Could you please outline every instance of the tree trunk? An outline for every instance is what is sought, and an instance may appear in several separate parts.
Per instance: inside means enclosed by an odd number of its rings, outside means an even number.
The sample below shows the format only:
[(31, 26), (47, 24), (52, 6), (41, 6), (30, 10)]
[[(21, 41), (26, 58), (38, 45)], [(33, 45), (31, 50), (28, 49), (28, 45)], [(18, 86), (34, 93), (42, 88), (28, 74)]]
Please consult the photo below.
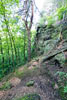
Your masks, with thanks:
[(6, 27), (7, 31), (8, 29), (8, 34), (10, 42), (11, 47), (12, 59), (12, 65), (14, 68), (14, 58), (13, 49), (11, 36), (8, 24), (7, 22), (6, 24), (7, 20), (5, 15), (5, 11), (4, 13), (4, 19)]
[(28, 62), (32, 61), (31, 60), (31, 34), (30, 30), (27, 30), (28, 38)]
[(8, 26), (6, 23), (7, 30), (8, 28), (8, 32), (10, 43), (11, 47), (12, 59), (12, 65), (14, 68), (14, 58), (13, 49), (11, 37)]
[(24, 52), (23, 50), (24, 56), (24, 60), (25, 62), (25, 57), (26, 57), (25, 53), (26, 45), (25, 41), (26, 37), (24, 33), (24, 48), (23, 46)]
[(23, 50), (24, 48), (23, 54), (24, 52), (24, 62), (25, 60), (25, 40), (24, 43), (24, 47)]
[(10, 66), (10, 58), (9, 47), (8, 38), (6, 34), (6, 41), (8, 48), (7, 46), (8, 52), (9, 64)]
[(11, 35), (12, 39), (14, 48), (16, 58), (16, 62), (18, 65), (18, 62), (17, 51), (15, 44), (15, 41), (12, 35), (11, 33)]
[(0, 41), (1, 49), (2, 61), (2, 63), (3, 73), (4, 75), (4, 56), (2, 44), (2, 40), (0, 36)]
[(21, 62), (20, 57), (20, 52), (19, 47), (17, 48), (18, 54), (18, 58), (19, 64)]
[(11, 38), (9, 38), (10, 40), (11, 49), (12, 57), (12, 65), (14, 68), (14, 59), (13, 48)]

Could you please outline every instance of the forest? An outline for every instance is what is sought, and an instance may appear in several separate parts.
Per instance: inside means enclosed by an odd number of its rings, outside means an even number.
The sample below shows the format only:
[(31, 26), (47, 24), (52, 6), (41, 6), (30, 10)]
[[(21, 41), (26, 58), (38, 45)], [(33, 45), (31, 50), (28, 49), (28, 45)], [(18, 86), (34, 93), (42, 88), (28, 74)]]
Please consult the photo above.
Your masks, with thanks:
[(0, 0), (0, 100), (67, 100), (67, 0), (47, 0), (49, 1), (44, 0), (40, 1), (41, 0)]

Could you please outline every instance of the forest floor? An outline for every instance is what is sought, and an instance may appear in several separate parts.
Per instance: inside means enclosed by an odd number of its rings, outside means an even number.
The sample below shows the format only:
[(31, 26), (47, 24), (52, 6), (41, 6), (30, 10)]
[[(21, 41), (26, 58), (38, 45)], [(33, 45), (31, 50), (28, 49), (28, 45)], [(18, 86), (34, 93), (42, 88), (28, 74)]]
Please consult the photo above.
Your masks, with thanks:
[[(58, 87), (56, 79), (54, 76), (55, 72), (61, 69), (59, 69), (59, 68), (55, 66), (51, 67), (49, 66), (51, 66), (48, 62), (41, 64), (41, 61), (38, 57), (38, 60), (33, 60), (28, 64), (19, 68), (19, 69), (12, 74), (12, 77), (8, 78), (7, 76), (5, 80), (4, 78), (1, 83), (0, 81), (0, 86), (2, 85), (4, 81), (9, 80), (7, 81), (11, 82), (12, 86), (10, 89), (4, 90), (0, 90), (0, 100), (17, 100), (15, 99), (23, 96), (26, 94), (35, 93), (36, 93), (40, 95), (41, 99), (42, 100), (61, 100), (61, 99), (58, 93)], [(26, 83), (30, 81), (32, 80), (34, 81), (34, 85), (29, 87), (25, 84), (28, 84)]]

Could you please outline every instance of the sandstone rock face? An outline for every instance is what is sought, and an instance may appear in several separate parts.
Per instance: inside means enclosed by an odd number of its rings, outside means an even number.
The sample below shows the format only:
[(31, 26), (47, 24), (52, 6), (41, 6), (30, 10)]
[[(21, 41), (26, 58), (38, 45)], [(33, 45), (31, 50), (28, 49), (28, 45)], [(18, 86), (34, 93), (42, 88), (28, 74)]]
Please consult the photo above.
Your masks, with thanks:
[[(37, 41), (36, 44), (36, 53), (39, 57), (39, 55), (44, 55), (48, 56), (52, 53), (53, 54), (55, 50), (59, 50), (58, 51), (62, 49), (63, 48), (65, 48), (66, 51), (67, 45), (67, 39), (66, 41), (67, 37), (66, 34), (67, 36), (67, 27), (66, 29), (67, 25), (67, 21), (66, 23), (65, 21), (60, 23), (62, 24), (57, 26), (59, 27), (60, 25), (62, 29), (61, 30), (62, 35), (63, 39), (64, 40), (60, 41), (60, 37), (59, 36), (60, 32), (58, 28), (54, 26), (50, 25), (52, 26), (45, 26), (47, 25), (42, 26), (38, 26), (37, 28), (36, 41)], [(64, 52), (65, 56), (65, 59), (67, 59), (67, 54), (65, 53)]]
[(43, 52), (48, 52), (49, 50), (50, 49), (55, 46), (54, 45), (52, 38), (52, 34), (56, 31), (55, 30), (54, 26), (51, 25), (50, 27), (44, 26), (39, 26), (37, 29), (36, 39), (37, 43), (36, 41), (36, 46), (37, 50), (36, 50), (38, 55), (41, 55), (45, 53)]

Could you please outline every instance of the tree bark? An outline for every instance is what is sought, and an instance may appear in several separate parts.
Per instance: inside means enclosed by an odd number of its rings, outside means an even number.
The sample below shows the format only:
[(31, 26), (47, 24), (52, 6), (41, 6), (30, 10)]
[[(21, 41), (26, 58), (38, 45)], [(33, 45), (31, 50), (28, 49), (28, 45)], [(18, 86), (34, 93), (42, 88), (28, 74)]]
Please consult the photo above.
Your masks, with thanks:
[(30, 30), (27, 30), (28, 38), (28, 62), (32, 61), (31, 60), (31, 34)]
[[(33, 22), (33, 18), (34, 14), (33, 16), (34, 10), (34, 4), (33, 0), (30, 1), (32, 2), (30, 2), (27, 0), (25, 0), (24, 4), (24, 8), (23, 9), (25, 13), (24, 12), (24, 16), (23, 21), (24, 21), (27, 33), (28, 38), (27, 36), (28, 40), (28, 51), (27, 49), (28, 55), (28, 62), (32, 61), (31, 60), (31, 30)], [(28, 9), (29, 8), (31, 9)], [(31, 10), (31, 11), (30, 12), (30, 10)]]

